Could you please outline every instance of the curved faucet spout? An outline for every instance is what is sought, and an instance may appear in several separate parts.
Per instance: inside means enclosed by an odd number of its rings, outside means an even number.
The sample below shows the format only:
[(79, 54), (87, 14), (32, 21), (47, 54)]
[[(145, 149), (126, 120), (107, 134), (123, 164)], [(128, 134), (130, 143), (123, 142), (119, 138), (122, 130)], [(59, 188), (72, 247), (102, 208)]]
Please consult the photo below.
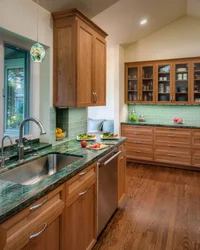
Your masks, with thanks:
[(23, 130), (24, 126), (27, 122), (31, 121), (35, 123), (39, 126), (40, 130), (40, 134), (42, 135), (46, 134), (45, 130), (43, 126), (39, 120), (35, 118), (31, 117), (27, 117), (29, 118), (24, 119), (20, 125), (19, 130), (19, 146), (18, 144), (19, 152), (19, 161), (23, 161), (24, 153), (23, 135)]

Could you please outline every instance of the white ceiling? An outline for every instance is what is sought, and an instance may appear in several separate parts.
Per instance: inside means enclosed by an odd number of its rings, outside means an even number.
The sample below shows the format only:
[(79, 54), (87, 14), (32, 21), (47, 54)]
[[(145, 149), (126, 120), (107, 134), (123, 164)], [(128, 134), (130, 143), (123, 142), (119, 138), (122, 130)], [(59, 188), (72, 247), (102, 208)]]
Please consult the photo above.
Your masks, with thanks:
[(77, 8), (90, 18), (94, 17), (118, 1), (119, 0), (32, 0), (37, 3), (38, 2), (42, 7), (51, 12), (52, 12), (63, 9)]
[[(132, 43), (142, 38), (159, 29), (182, 16), (186, 13), (187, 0), (125, 0), (121, 0), (116, 3), (92, 19), (96, 23), (109, 34), (108, 41), (110, 45), (117, 44), (127, 44)], [(140, 20), (147, 17), (148, 21), (147, 25), (141, 26), (140, 24)]]
[[(138, 40), (150, 34), (187, 14), (195, 16), (200, 18), (200, 0), (32, 0), (36, 2), (39, 1), (39, 4), (46, 9), (51, 12), (61, 9), (70, 8), (77, 8), (84, 13), (109, 34), (107, 40), (109, 45), (121, 44), (125, 46)], [(147, 17), (148, 21), (147, 25), (141, 26), (140, 24), (140, 20)]]

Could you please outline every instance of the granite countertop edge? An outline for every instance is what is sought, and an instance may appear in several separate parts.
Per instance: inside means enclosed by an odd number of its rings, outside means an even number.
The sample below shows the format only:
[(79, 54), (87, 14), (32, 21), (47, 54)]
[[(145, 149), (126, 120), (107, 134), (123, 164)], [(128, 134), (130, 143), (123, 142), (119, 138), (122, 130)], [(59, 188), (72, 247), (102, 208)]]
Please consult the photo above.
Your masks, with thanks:
[[(61, 153), (65, 153), (73, 155), (80, 155), (84, 150), (84, 155), (80, 159), (80, 166), (73, 168), (76, 164), (76, 162), (71, 164), (70, 167), (71, 170), (68, 173), (67, 167), (64, 168), (57, 173), (47, 178), (40, 182), (40, 184), (44, 183), (44, 185), (34, 187), (34, 185), (30, 186), (24, 186), (20, 184), (17, 184), (6, 181), (0, 181), (0, 187), (2, 182), (5, 187), (6, 188), (0, 189), (0, 204), (4, 203), (3, 207), (0, 206), (0, 224), (4, 222), (27, 207), (47, 194), (56, 188), (64, 183), (78, 173), (114, 149), (124, 143), (128, 139), (125, 137), (121, 137), (119, 141), (105, 141), (111, 146), (107, 148), (100, 151), (97, 151), (85, 149), (77, 149), (75, 146), (74, 150), (66, 150), (66, 152), (59, 150), (60, 146), (62, 149), (62, 144), (58, 146), (52, 147), (46, 147), (43, 153), (40, 154), (40, 156), (46, 155), (52, 152)], [(15, 201), (17, 204), (12, 206), (12, 190), (19, 189), (27, 189), (27, 197), (19, 197), (19, 200)], [(88, 158), (87, 160), (87, 155), (93, 155)], [(77, 151), (81, 151), (78, 154)], [(6, 197), (8, 194), (9, 198)], [(2, 194), (4, 195), (2, 199)], [(10, 203), (10, 208), (8, 207)], [(47, 183), (45, 184), (45, 180)], [(14, 192), (13, 197), (14, 199)]]
[(181, 124), (167, 123), (151, 122), (138, 122), (124, 121), (126, 122), (121, 122), (121, 124), (128, 125), (143, 126), (147, 126), (164, 127), (168, 127), (183, 128), (187, 128), (200, 129), (200, 124), (189, 124), (185, 123)]

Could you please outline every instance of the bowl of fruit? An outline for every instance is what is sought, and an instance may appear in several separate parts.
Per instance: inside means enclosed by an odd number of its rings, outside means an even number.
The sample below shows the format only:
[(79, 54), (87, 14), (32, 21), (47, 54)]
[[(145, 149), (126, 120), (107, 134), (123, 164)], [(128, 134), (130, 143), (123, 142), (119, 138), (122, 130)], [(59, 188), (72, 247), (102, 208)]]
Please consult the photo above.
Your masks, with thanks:
[(182, 124), (183, 124), (183, 119), (181, 118), (174, 118), (173, 121), (173, 123)]
[(66, 132), (62, 132), (64, 131), (60, 128), (56, 128), (56, 139), (57, 141), (62, 140), (65, 138), (66, 134)]

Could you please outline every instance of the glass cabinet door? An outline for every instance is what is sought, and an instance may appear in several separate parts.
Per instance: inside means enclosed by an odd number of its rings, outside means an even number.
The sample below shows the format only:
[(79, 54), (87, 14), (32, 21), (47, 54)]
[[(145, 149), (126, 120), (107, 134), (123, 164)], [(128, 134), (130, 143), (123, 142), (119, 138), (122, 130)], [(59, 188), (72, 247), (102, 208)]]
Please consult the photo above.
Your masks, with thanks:
[(154, 100), (154, 74), (153, 76), (154, 71), (154, 67), (152, 66), (142, 66), (142, 80), (141, 93), (142, 93), (141, 97), (141, 101), (144, 102), (153, 102)]
[(196, 62), (198, 63), (194, 63), (194, 69), (192, 78), (193, 84), (193, 88), (192, 92), (193, 96), (193, 102), (199, 104), (200, 104), (200, 62)]
[(158, 71), (157, 78), (158, 76), (157, 83), (157, 103), (171, 103), (171, 94), (172, 90), (171, 81), (171, 65), (169, 64), (161, 64), (163, 65), (158, 65), (157, 69)]
[(139, 100), (139, 93), (138, 76), (139, 76), (138, 71), (138, 67), (131, 67), (129, 68), (128, 69), (128, 84), (127, 82), (128, 86), (128, 102), (138, 102)]
[(189, 78), (188, 63), (180, 63), (175, 64), (175, 82), (174, 91), (175, 93), (173, 98), (173, 102), (183, 103), (187, 103), (189, 100)]

